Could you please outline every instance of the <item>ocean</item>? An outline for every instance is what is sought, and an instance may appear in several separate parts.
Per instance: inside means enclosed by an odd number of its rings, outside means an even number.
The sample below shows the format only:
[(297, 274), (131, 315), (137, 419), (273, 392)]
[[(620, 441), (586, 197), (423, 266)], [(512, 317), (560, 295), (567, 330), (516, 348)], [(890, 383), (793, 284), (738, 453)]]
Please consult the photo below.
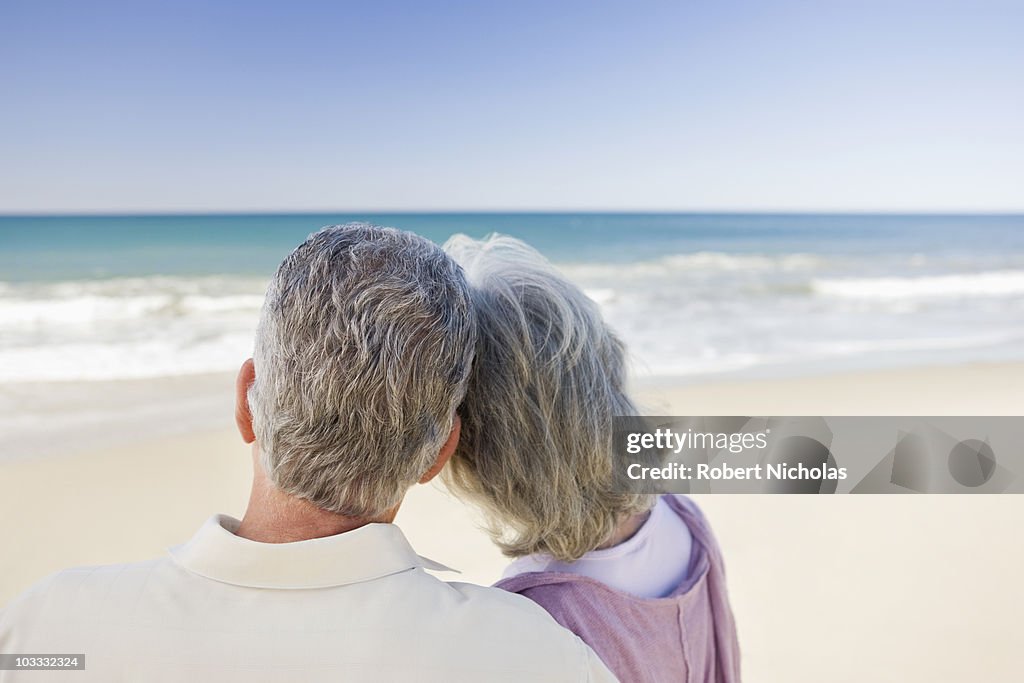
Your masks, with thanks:
[(0, 217), (0, 382), (82, 381), (174, 376), (234, 370), (249, 353), (265, 284), (280, 260), (309, 233), (325, 225), (361, 220), (411, 230), (440, 243), (458, 231), (479, 238), (494, 231), (519, 237), (541, 250), (601, 305), (609, 322), (629, 344), (633, 372), (640, 377), (700, 378), (715, 375), (785, 375), (897, 366), (1020, 359), (1024, 354), (1024, 215), (543, 214), (343, 214)]

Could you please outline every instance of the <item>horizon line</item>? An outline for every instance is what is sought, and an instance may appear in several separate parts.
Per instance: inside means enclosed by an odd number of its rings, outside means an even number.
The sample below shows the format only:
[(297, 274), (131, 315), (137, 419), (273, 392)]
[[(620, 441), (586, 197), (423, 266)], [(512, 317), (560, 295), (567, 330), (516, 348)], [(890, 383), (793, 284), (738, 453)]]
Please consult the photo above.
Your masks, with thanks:
[(1024, 216), (1024, 208), (1012, 209), (951, 210), (933, 209), (705, 209), (527, 209), (375, 209), (307, 209), (295, 210), (273, 209), (245, 209), (165, 210), (161, 209), (127, 210), (0, 211), (0, 218), (86, 218), (177, 217), (327, 215), (335, 214), (360, 215), (653, 215), (722, 215), (841, 216)]

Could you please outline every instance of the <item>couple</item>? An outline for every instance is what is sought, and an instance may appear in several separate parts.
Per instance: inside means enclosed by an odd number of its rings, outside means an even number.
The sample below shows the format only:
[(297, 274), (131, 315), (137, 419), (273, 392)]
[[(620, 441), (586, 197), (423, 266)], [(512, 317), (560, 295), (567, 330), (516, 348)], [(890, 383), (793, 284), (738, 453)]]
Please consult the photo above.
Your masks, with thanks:
[[(617, 492), (612, 485), (611, 417), (636, 412), (624, 389), (624, 347), (604, 323), (595, 305), (528, 246), (508, 237), (479, 242), (456, 236), (444, 250), (411, 233), (359, 224), (327, 228), (311, 236), (282, 262), (269, 287), (256, 337), (254, 360), (245, 361), (238, 378), (236, 420), (242, 438), (253, 445), (253, 485), (243, 520), (217, 515), (166, 558), (133, 564), (67, 570), (43, 581), (0, 612), (0, 653), (85, 653), (85, 672), (0, 672), (0, 681), (610, 681), (738, 681), (738, 652), (719, 551), (701, 512), (688, 499)], [(444, 582), (425, 572), (446, 567), (416, 555), (393, 520), (408, 488), (442, 474), (453, 491), (487, 511), (496, 542), (514, 559), (496, 588)]]

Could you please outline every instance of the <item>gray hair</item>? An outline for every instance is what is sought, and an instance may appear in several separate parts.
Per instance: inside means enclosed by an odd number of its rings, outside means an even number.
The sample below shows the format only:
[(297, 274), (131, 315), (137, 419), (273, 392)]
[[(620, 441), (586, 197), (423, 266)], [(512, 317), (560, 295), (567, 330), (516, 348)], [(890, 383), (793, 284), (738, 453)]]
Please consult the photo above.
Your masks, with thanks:
[(514, 557), (543, 552), (563, 561), (572, 561), (605, 543), (626, 516), (649, 509), (652, 497), (617, 488), (612, 444), (613, 416), (637, 414), (635, 406), (625, 392), (625, 346), (605, 323), (596, 304), (561, 274), (537, 251), (515, 238), (496, 235), (479, 242), (459, 234), (448, 241), (444, 248), (467, 271), (479, 325), (477, 352), (466, 400), (460, 410), (463, 422), (460, 443), (443, 477), (453, 490), (478, 504), (486, 512), (491, 536), (506, 555)]
[(398, 505), (407, 489), (431, 468), (452, 427), (456, 408), (464, 396), (475, 344), (475, 320), (464, 273), (438, 246), (409, 232), (360, 224), (327, 227), (312, 235), (282, 262), (269, 286), (256, 335), (254, 358), (257, 377), (248, 394), (262, 465), (275, 486), (323, 509), (353, 517), (370, 519)]

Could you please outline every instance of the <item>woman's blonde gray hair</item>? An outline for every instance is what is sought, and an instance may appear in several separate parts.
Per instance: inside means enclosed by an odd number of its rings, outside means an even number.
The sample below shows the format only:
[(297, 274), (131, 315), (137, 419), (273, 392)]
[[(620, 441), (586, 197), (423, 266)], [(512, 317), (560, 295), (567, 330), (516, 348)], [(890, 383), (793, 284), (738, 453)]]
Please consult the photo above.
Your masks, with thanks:
[(453, 490), (478, 504), (486, 513), (490, 535), (506, 555), (514, 557), (543, 552), (563, 561), (572, 561), (605, 543), (625, 516), (649, 509), (652, 497), (616, 488), (612, 447), (613, 416), (637, 414), (625, 390), (625, 346), (604, 322), (597, 305), (535, 250), (517, 239), (496, 235), (480, 242), (459, 234), (447, 242), (444, 249), (466, 270), (478, 319), (478, 343), (467, 395), (461, 408), (462, 430), (459, 446), (443, 476)]
[(475, 341), (475, 318), (464, 273), (438, 246), (411, 233), (359, 223), (328, 227), (312, 235), (283, 261), (270, 283), (257, 332), (254, 356), (256, 378), (248, 393), (262, 466), (277, 487), (328, 511), (370, 520), (398, 505), (407, 489), (429, 470), (452, 429), (456, 407), (464, 397)]

